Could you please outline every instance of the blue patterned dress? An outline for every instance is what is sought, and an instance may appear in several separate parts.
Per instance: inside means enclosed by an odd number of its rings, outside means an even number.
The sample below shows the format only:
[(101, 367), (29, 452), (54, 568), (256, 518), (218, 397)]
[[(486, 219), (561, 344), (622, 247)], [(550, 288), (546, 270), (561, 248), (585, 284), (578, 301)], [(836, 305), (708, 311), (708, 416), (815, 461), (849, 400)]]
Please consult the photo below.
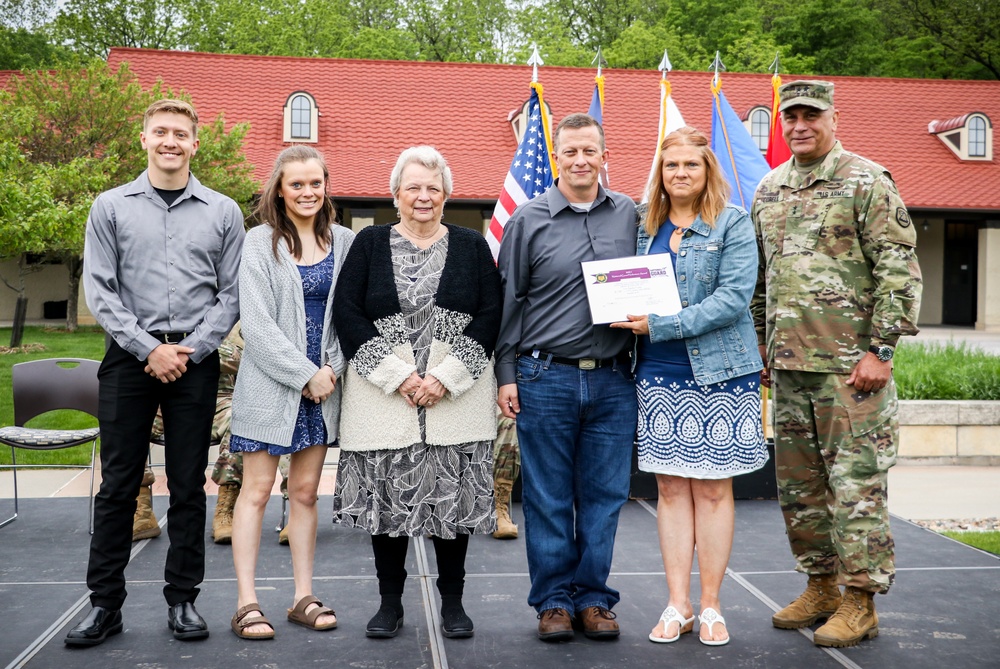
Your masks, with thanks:
[[(307, 357), (318, 366), (322, 364), (322, 342), (326, 307), (332, 285), (334, 262), (332, 251), (322, 260), (314, 265), (298, 267), (302, 281), (305, 306), (307, 350)], [(293, 453), (315, 445), (326, 445), (327, 437), (321, 404), (303, 397), (300, 403), (291, 445), (287, 447), (244, 438), (236, 435), (231, 435), (230, 450), (236, 452), (266, 451), (271, 455), (281, 455)]]
[[(636, 378), (639, 407), (638, 436), (638, 467), (643, 471), (697, 479), (722, 479), (760, 469), (768, 459), (762, 432), (759, 374), (753, 373), (702, 387), (695, 381), (685, 341), (681, 339), (652, 343), (648, 335), (639, 338)], [(669, 248), (669, 239), (676, 228), (668, 219), (650, 244), (649, 253), (668, 253), (676, 264), (676, 253)]]

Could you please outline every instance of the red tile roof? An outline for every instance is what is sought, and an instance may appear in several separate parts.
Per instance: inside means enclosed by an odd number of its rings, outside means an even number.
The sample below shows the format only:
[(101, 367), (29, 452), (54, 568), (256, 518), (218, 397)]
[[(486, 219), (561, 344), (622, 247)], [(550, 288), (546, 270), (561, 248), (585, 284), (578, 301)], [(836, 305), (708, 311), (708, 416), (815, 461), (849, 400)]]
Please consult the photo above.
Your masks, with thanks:
[[(318, 148), (327, 156), (334, 194), (342, 198), (387, 198), (389, 173), (400, 150), (423, 142), (441, 149), (454, 173), (453, 199), (495, 200), (516, 147), (507, 116), (528, 98), (531, 73), (529, 66), (248, 56), (115, 48), (107, 59), (113, 67), (126, 60), (144, 86), (159, 80), (189, 93), (203, 120), (225, 111), (227, 123), (250, 121), (245, 153), (263, 182), (282, 147), (282, 109), (291, 91), (304, 90), (315, 96), (320, 112)], [(1000, 81), (973, 81), (829, 77), (836, 85), (836, 101), (841, 113), (837, 132), (845, 147), (886, 166), (892, 173), (910, 209), (967, 209), (1000, 211), (1000, 165), (999, 161), (962, 162), (927, 130), (931, 121), (979, 111), (1000, 122)], [(654, 151), (659, 101), (658, 71), (606, 69), (604, 122), (610, 154), (609, 169), (611, 187), (639, 199)], [(539, 77), (556, 121), (574, 111), (587, 111), (592, 94), (594, 70), (542, 66)], [(674, 72), (670, 74), (674, 99), (688, 124), (711, 131), (710, 72)], [(723, 74), (723, 90), (734, 109), (741, 113), (754, 105), (771, 105), (769, 74)]]
[(964, 126), (970, 114), (962, 114), (962, 115), (946, 120), (937, 120), (931, 121), (928, 125), (928, 132), (935, 134), (939, 134), (943, 132)]

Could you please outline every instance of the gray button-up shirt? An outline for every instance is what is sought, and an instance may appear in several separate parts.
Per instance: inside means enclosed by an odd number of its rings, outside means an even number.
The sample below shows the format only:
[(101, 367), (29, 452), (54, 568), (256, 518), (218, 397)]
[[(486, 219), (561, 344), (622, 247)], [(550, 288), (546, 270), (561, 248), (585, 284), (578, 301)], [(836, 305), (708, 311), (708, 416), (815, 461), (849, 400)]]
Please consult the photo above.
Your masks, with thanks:
[(180, 344), (196, 349), (190, 358), (197, 363), (217, 348), (239, 317), (238, 271), (245, 231), (242, 213), (234, 200), (201, 185), (192, 174), (183, 194), (168, 208), (143, 172), (137, 180), (101, 194), (92, 205), (86, 229), (83, 278), (87, 305), (99, 324), (121, 347), (143, 361), (160, 342), (148, 333), (189, 332)]
[(580, 262), (635, 255), (637, 230), (634, 202), (625, 195), (600, 188), (590, 212), (574, 210), (555, 185), (545, 193), (519, 206), (512, 215), (505, 227), (498, 259), (504, 293), (503, 317), (496, 352), (496, 374), (499, 385), (515, 383), (515, 356), (537, 350), (567, 358), (610, 358), (621, 352), (630, 342), (631, 332), (592, 323)]

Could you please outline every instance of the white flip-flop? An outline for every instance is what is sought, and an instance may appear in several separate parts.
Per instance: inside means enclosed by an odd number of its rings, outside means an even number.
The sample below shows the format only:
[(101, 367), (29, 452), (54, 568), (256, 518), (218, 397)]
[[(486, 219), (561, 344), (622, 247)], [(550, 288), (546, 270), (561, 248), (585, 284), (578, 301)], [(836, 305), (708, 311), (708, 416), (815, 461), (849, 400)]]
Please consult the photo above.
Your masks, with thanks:
[[(712, 635), (713, 626), (716, 624), (726, 625), (725, 618), (717, 611), (714, 608), (708, 607), (699, 615), (699, 624), (707, 626), (709, 634)], [(701, 637), (699, 632), (699, 639), (702, 644), (709, 646), (720, 646), (728, 644), (731, 637), (727, 635), (724, 640), (707, 640)]]
[[(649, 640), (655, 643), (672, 643), (678, 641), (682, 633), (692, 632), (695, 616), (685, 619), (674, 606), (668, 606), (663, 612), (660, 617), (660, 621), (664, 622), (664, 632), (671, 621), (679, 624), (678, 632), (675, 636), (668, 638), (656, 636), (652, 633), (649, 634)], [(690, 625), (691, 626), (687, 629), (684, 628)]]

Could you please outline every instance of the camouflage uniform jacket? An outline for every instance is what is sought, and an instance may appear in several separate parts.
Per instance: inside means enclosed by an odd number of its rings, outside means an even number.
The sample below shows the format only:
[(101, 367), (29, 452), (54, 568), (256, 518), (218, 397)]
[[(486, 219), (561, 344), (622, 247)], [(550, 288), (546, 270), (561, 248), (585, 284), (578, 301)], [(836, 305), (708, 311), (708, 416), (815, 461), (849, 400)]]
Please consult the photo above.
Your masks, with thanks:
[(795, 168), (793, 158), (771, 171), (759, 185), (751, 213), (756, 230), (760, 260), (756, 290), (751, 306), (759, 344), (767, 343), (767, 360), (776, 369), (848, 374), (873, 343), (894, 346), (900, 335), (915, 335), (921, 291), (921, 276), (915, 250), (916, 232), (890, 175), (883, 167), (843, 149), (838, 140), (819, 166), (803, 176)]

